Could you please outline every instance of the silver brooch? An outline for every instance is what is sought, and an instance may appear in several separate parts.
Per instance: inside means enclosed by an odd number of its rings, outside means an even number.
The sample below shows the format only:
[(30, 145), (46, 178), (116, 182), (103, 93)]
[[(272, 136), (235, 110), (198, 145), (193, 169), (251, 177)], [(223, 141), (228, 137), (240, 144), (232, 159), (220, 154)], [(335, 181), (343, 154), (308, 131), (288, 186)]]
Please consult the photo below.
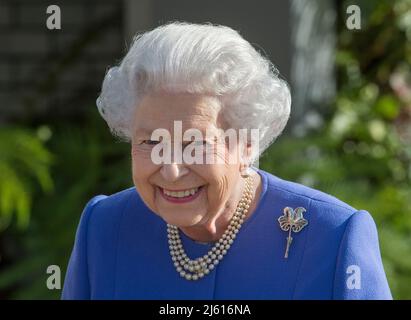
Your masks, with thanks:
[(278, 220), (280, 227), (283, 231), (288, 231), (287, 244), (284, 258), (288, 258), (288, 254), (291, 243), (293, 239), (291, 236), (291, 232), (299, 233), (309, 222), (303, 217), (303, 213), (306, 212), (306, 208), (300, 207), (293, 209), (290, 207), (284, 207), (284, 214), (278, 218)]

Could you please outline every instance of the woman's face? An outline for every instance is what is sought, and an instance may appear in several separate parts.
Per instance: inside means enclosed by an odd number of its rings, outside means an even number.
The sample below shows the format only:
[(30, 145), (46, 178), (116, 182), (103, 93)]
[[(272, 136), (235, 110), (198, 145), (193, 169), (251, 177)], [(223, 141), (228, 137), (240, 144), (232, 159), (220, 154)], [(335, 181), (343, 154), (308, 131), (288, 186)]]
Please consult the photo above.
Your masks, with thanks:
[[(236, 206), (241, 191), (240, 160), (238, 149), (238, 144), (228, 148), (228, 144), (221, 140), (221, 133), (218, 129), (223, 129), (223, 123), (219, 112), (220, 108), (219, 102), (213, 97), (188, 94), (171, 94), (163, 92), (144, 96), (136, 111), (134, 117), (132, 143), (132, 164), (133, 180), (137, 190), (145, 204), (154, 212), (163, 218), (167, 223), (181, 227), (202, 226), (216, 220), (227, 209)], [(186, 130), (193, 128), (197, 129), (201, 132), (203, 137), (202, 141), (192, 138), (197, 144), (207, 145), (207, 151), (213, 154), (215, 160), (213, 164), (188, 164), (172, 161), (166, 164), (155, 164), (152, 159), (152, 151), (158, 140), (152, 140), (151, 134), (155, 130), (161, 128), (168, 130), (171, 136), (171, 147), (173, 151), (174, 139), (174, 121), (181, 121), (183, 134)], [(179, 143), (182, 149), (191, 142), (183, 141)], [(233, 157), (234, 161), (229, 161), (229, 156)]]

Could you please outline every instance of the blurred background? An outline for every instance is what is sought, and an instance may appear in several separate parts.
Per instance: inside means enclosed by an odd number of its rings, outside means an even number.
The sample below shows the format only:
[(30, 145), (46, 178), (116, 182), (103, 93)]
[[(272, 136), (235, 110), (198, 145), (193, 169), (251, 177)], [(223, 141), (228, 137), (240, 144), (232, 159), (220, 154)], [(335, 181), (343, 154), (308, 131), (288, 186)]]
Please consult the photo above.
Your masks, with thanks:
[[(152, 0), (121, 1), (95, 0), (84, 1), (0, 0), (0, 299), (58, 299), (62, 291), (46, 289), (47, 267), (54, 264), (61, 267), (63, 280), (82, 209), (91, 197), (98, 194), (110, 194), (131, 186), (129, 146), (114, 139), (98, 113), (95, 103), (105, 73), (109, 66), (119, 62), (127, 50), (135, 33), (147, 30), (170, 21), (209, 22), (227, 25), (237, 30), (261, 52), (270, 58), (290, 84), (293, 97), (292, 116), (286, 131), (261, 158), (260, 167), (282, 178), (295, 181), (325, 191), (360, 209), (366, 209), (372, 214), (378, 227), (384, 266), (395, 299), (411, 299), (411, 0), (361, 0), (356, 1), (306, 0), (270, 1), (230, 0), (226, 1)], [(61, 29), (48, 30), (46, 9), (51, 3), (61, 8)], [(361, 12), (360, 29), (347, 28), (348, 5), (357, 5)]]

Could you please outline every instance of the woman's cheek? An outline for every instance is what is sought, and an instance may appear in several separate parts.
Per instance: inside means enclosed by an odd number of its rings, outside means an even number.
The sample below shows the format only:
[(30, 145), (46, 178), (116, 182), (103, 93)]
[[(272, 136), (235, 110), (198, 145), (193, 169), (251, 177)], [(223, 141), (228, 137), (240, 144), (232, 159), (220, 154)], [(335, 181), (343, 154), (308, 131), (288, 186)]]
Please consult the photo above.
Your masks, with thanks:
[(133, 148), (131, 153), (132, 165), (133, 175), (142, 176), (146, 176), (151, 174), (155, 171), (157, 166), (153, 163), (150, 156), (150, 152), (146, 150), (142, 150), (138, 148)]
[(146, 146), (134, 145), (134, 143), (131, 149), (131, 156), (137, 160), (142, 159), (144, 160), (151, 159), (152, 147), (150, 146)]
[(213, 188), (211, 188), (210, 197), (211, 203), (213, 203), (216, 209), (220, 206), (225, 202), (224, 200), (226, 195), (226, 191), (227, 187), (226, 186), (227, 182), (225, 176), (221, 177), (213, 183)]

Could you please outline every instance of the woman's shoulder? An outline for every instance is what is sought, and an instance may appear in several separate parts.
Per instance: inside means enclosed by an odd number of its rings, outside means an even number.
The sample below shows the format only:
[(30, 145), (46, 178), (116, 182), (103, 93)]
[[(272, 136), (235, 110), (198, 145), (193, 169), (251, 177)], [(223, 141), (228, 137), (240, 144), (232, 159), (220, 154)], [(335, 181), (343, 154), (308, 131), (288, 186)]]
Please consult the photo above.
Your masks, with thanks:
[(364, 210), (359, 210), (351, 205), (336, 197), (319, 190), (294, 182), (283, 179), (263, 170), (258, 171), (263, 175), (267, 185), (266, 186), (268, 197), (274, 199), (271, 201), (279, 203), (284, 207), (289, 207), (293, 208), (302, 207), (306, 210), (305, 216), (313, 223), (320, 225), (323, 228), (334, 228), (346, 223), (352, 216), (358, 214), (366, 216), (367, 221), (373, 224), (374, 222), (370, 214)]
[(124, 207), (130, 200), (137, 193), (135, 187), (131, 187), (124, 189), (110, 195), (101, 194), (94, 196), (90, 199), (86, 205), (86, 208), (90, 206), (99, 210), (103, 212), (113, 212), (113, 210), (118, 210)]
[[(137, 190), (133, 187), (129, 187), (110, 195), (106, 195), (102, 194), (92, 197), (85, 206), (81, 217), (80, 224), (83, 220), (85, 225), (89, 225), (89, 230), (91, 233), (96, 232), (100, 233), (104, 230), (107, 232), (115, 230), (117, 225), (121, 222), (122, 218), (126, 212), (139, 210), (139, 212), (147, 210), (138, 194)], [(144, 214), (134, 215), (140, 217), (149, 216)]]
[[(300, 266), (305, 278), (318, 274), (319, 267), (321, 269), (324, 277), (320, 283), (314, 279), (308, 279), (308, 283), (299, 280), (295, 295), (296, 298), (308, 295), (312, 298), (316, 298), (317, 293), (321, 296), (321, 285), (326, 292), (327, 283), (333, 285), (333, 299), (391, 299), (391, 294), (384, 271), (379, 246), (378, 234), (376, 225), (370, 213), (365, 210), (359, 210), (333, 196), (312, 188), (293, 182), (281, 179), (267, 172), (260, 170), (266, 182), (266, 193), (263, 205), (270, 209), (270, 213), (275, 215), (274, 220), (278, 219), (284, 213), (283, 209), (287, 207), (293, 208), (295, 213), (297, 207), (303, 207), (303, 217), (307, 222), (298, 235), (293, 235), (293, 250), (291, 258), (300, 257)], [(284, 237), (283, 231), (278, 227), (278, 231)]]
[(268, 172), (263, 170), (258, 170), (267, 177), (267, 184), (268, 188), (297, 197), (303, 197), (308, 198), (314, 201), (322, 202), (331, 206), (337, 206), (350, 211), (356, 210), (356, 209), (336, 197), (319, 190), (309, 187), (299, 183), (282, 179)]

